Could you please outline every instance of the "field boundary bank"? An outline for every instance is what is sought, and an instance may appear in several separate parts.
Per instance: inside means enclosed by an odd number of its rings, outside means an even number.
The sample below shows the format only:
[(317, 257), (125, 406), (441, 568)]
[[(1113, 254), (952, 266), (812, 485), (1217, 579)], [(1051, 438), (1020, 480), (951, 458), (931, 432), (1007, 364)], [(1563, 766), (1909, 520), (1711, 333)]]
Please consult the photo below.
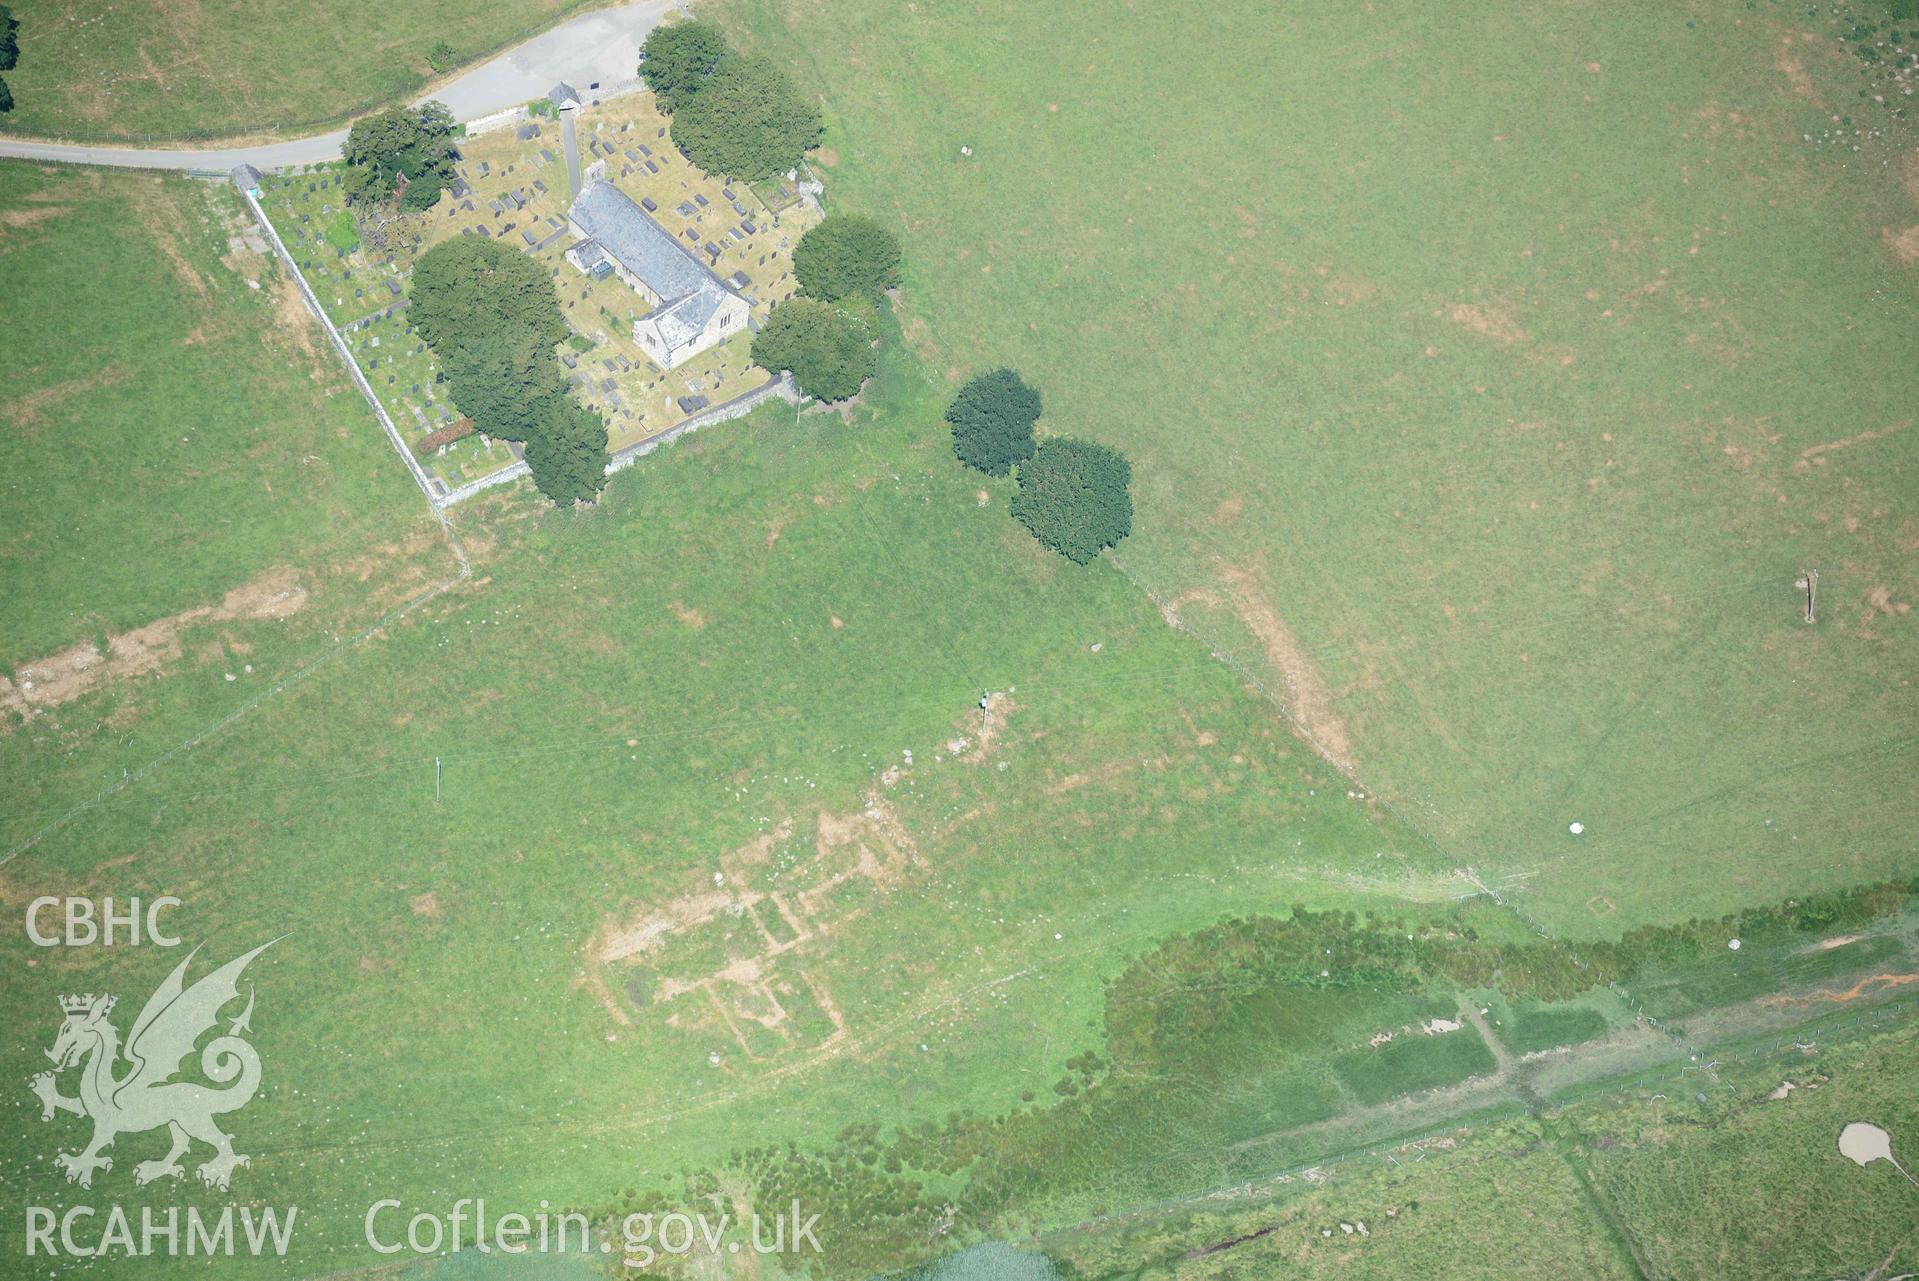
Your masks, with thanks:
[[(1199, 641), (1213, 656), (1249, 684), (1278, 710), (1294, 732), (1340, 775), (1372, 797), (1452, 867), (1455, 873), (1475, 891), (1460, 898), (1483, 897), (1507, 912), (1546, 942), (1563, 949), (1581, 970), (1591, 970), (1578, 945), (1547, 930), (1531, 912), (1510, 901), (1452, 853), (1385, 794), (1362, 782), (1355, 769), (1335, 758), (1266, 682), (1232, 651), (1191, 625), (1178, 611), (1169, 611), (1169, 602), (1115, 557), (1115, 564), (1122, 574), (1168, 618), (1170, 625)], [(1613, 979), (1604, 985), (1632, 1010), (1637, 1019), (1696, 1059), (1702, 1050), (1684, 1032), (1648, 1013), (1641, 999), (1624, 984)]]
[(1380, 803), (1396, 820), (1404, 824), (1418, 839), (1450, 865), (1455, 874), (1472, 887), (1472, 893), (1460, 894), (1460, 899), (1482, 896), (1508, 911), (1539, 936), (1568, 950), (1583, 968), (1585, 964), (1572, 944), (1554, 937), (1527, 912), (1506, 900), (1497, 890), (1479, 878), (1470, 865), (1462, 862), (1385, 794), (1362, 780), (1354, 767), (1337, 759), (1314, 735), (1270, 685), (1232, 650), (1192, 625), (1169, 601), (1114, 555), (1114, 563), (1124, 577), (1152, 603), (1173, 628), (1192, 637), (1276, 708), (1297, 736), (1342, 777)]
[(125, 792), (176, 757), (193, 750), (270, 699), (302, 683), (317, 670), (425, 604), (441, 596), (473, 575), (466, 553), (443, 516), (435, 511), (458, 566), (458, 573), (432, 585), (383, 614), (361, 630), (341, 640), (201, 730), (109, 784), (88, 799), (63, 810), (29, 836), (0, 855), (0, 867), (4, 867), (82, 814), (101, 808), (112, 797)]
[(308, 308), (318, 319), (383, 428), (419, 486), (457, 564), (456, 574), (431, 586), (377, 618), (370, 625), (307, 662), (216, 721), (100, 790), (88, 799), (66, 809), (22, 841), (0, 854), (2, 868), (80, 815), (100, 807), (107, 799), (142, 782), (149, 774), (183, 753), (189, 752), (272, 697), (296, 685), (337, 656), (473, 576), (471, 562), (440, 504), (434, 501), (423, 471), (406, 447), (335, 326), (325, 314), (311, 288), (250, 189), (240, 192), (274, 247), (277, 257), (289, 272)]

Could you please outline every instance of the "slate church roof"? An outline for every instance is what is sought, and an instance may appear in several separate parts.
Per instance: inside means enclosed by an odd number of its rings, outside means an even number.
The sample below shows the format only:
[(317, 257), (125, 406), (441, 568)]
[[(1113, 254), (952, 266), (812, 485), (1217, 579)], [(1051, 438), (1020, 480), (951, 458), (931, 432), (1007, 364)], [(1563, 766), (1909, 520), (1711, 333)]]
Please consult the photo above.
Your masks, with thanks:
[(570, 210), (570, 218), (600, 249), (668, 305), (708, 291), (722, 296), (728, 289), (704, 264), (680, 246), (676, 239), (642, 210), (629, 196), (608, 182), (598, 181), (587, 184)]
[(678, 300), (664, 304), (641, 319), (653, 321), (669, 349), (676, 349), (690, 342), (703, 332), (724, 299), (724, 291), (715, 287), (704, 289)]

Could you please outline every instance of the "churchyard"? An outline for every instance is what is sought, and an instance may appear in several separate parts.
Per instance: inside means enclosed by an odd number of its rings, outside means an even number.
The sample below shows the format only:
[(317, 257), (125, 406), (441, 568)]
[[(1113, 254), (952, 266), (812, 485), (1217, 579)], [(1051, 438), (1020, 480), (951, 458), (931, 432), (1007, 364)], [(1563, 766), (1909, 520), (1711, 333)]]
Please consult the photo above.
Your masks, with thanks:
[[(578, 239), (568, 228), (569, 191), (562, 121), (549, 111), (462, 140), (457, 181), (428, 212), (402, 216), (347, 213), (340, 166), (326, 165), (264, 176), (259, 200), (330, 318), (343, 334), (369, 382), (429, 474), (447, 492), (513, 465), (519, 447), (477, 435), (440, 443), (462, 418), (439, 384), (435, 356), (407, 324), (411, 264), (431, 245), (465, 234), (512, 243), (550, 267), (573, 336), (561, 351), (579, 400), (603, 416), (616, 453), (761, 386), (770, 376), (749, 361), (750, 332), (744, 332), (670, 370), (659, 369), (633, 339), (633, 321), (649, 309), (647, 301), (614, 276), (596, 279), (568, 264), (563, 254)], [(761, 184), (780, 208), (772, 212), (753, 188), (701, 172), (675, 150), (650, 92), (584, 105), (575, 115), (582, 172), (602, 173), (749, 301), (755, 326), (796, 287), (791, 270), (792, 248), (820, 216), (817, 206), (780, 184)]]
[(407, 332), (406, 267), (417, 253), (410, 239), (399, 241), (399, 229), (387, 240), (391, 253), (384, 253), (356, 233), (343, 239), (354, 247), (344, 248), (335, 228), (352, 224), (352, 214), (345, 212), (340, 168), (330, 165), (265, 176), (259, 200), (330, 320), (338, 328), (387, 413), (431, 476), (448, 490), (511, 465), (516, 460), (509, 445), (472, 436), (440, 446), (427, 445), (430, 434), (450, 428), (460, 416), (437, 385), (438, 363), (422, 341)]

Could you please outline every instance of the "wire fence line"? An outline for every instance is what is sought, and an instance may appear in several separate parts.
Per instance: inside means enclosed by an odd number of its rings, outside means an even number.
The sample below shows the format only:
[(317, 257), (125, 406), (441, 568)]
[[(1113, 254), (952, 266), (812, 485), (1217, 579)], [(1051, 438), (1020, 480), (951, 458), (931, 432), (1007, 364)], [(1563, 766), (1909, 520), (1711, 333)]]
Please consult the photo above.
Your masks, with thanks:
[(378, 618), (355, 634), (340, 641), (199, 731), (136, 768), (130, 770), (86, 800), (55, 813), (54, 818), (0, 856), (0, 867), (6, 866), (81, 815), (102, 808), (130, 790), (166, 763), (191, 751), (274, 696), (295, 687), (343, 652), (350, 650), (471, 576), (471, 567), (463, 549), (441, 515), (442, 528), (459, 564), (459, 573), (429, 587)]
[(319, 321), (358, 388), (370, 406), (392, 445), (423, 494), (437, 513), (441, 505), (434, 495), (429, 478), (408, 447), (357, 362), (350, 348), (323, 308), (300, 268), (273, 226), (252, 189), (243, 189), (242, 193), (256, 220), (271, 241), (277, 256), (291, 275), (304, 301)]

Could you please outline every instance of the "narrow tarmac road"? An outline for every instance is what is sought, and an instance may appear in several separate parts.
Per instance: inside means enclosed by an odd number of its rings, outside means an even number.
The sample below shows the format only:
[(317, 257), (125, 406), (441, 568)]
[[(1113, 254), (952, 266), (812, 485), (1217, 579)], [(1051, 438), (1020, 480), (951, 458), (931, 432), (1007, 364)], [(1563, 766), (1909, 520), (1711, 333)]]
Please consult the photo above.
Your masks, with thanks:
[[(586, 94), (591, 84), (629, 81), (636, 75), (640, 44), (664, 15), (682, 7), (674, 0), (640, 0), (619, 7), (583, 14), (471, 70), (424, 98), (444, 102), (459, 122), (469, 121), (528, 102), (564, 79)], [(0, 157), (153, 169), (224, 171), (245, 163), (264, 170), (338, 159), (346, 133), (344, 129), (280, 142), (224, 148), (160, 150), (0, 138)]]

